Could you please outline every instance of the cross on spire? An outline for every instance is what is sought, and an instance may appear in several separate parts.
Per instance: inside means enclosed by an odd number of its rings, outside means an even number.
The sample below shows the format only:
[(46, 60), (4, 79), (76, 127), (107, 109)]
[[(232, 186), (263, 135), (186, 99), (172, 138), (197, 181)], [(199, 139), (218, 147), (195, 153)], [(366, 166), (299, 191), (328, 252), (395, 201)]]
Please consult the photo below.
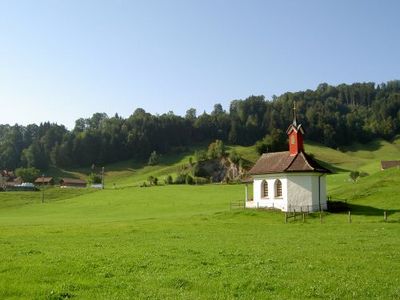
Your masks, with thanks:
[(297, 126), (297, 122), (296, 109), (296, 101), (294, 101), (293, 108), (293, 125), (296, 126)]

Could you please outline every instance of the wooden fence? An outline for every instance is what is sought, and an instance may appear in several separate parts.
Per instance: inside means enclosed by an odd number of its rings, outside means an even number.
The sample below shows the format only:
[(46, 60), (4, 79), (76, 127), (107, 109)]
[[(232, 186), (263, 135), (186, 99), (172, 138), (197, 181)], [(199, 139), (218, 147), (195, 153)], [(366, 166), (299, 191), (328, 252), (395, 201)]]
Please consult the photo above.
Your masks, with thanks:
[(240, 201), (231, 201), (230, 204), (230, 210), (232, 210), (238, 208), (245, 209), (245, 203), (246, 202), (242, 201), (238, 200)]

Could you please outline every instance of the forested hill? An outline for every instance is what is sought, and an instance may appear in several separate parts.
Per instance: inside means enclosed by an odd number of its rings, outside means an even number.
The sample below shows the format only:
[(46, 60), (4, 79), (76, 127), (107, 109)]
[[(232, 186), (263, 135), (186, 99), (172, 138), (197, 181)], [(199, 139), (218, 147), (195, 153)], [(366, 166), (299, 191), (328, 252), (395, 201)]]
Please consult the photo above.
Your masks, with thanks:
[(366, 142), (374, 138), (379, 137), (389, 140), (400, 133), (400, 80), (377, 85), (373, 83), (355, 83), (350, 85), (342, 84), (334, 87), (324, 83), (319, 85), (316, 89), (284, 94), (267, 101), (264, 96), (251, 96), (244, 100), (232, 100), (228, 111), (224, 110), (220, 104), (216, 104), (210, 114), (204, 113), (197, 115), (195, 109), (189, 109), (184, 117), (175, 115), (171, 112), (161, 115), (153, 115), (139, 108), (130, 116), (125, 119), (117, 115), (110, 117), (103, 113), (96, 113), (90, 118), (77, 120), (73, 130), (69, 131), (63, 125), (44, 123), (37, 125), (20, 126), (0, 125), (0, 169), (14, 169), (18, 167), (34, 167), (44, 170), (50, 165), (63, 166), (87, 166), (94, 163), (103, 164), (133, 158), (147, 158), (152, 151), (163, 153), (198, 142), (208, 142), (212, 140), (219, 139), (231, 144), (250, 145), (268, 135), (272, 150), (280, 145), (274, 141), (285, 137), (284, 132), (292, 118), (293, 100), (297, 103), (297, 118), (306, 128), (306, 139), (319, 142), (331, 147), (338, 147), (354, 142)]

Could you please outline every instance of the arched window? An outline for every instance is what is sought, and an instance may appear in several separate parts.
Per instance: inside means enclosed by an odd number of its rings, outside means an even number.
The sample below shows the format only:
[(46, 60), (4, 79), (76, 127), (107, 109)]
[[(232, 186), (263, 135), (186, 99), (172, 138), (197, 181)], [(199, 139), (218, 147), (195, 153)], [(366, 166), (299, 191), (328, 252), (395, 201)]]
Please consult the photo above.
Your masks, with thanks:
[(278, 178), (275, 182), (275, 197), (282, 197), (282, 183)]
[(268, 198), (268, 182), (264, 180), (262, 181), (262, 185), (261, 187), (262, 189), (261, 194), (262, 192), (262, 197), (264, 198)]

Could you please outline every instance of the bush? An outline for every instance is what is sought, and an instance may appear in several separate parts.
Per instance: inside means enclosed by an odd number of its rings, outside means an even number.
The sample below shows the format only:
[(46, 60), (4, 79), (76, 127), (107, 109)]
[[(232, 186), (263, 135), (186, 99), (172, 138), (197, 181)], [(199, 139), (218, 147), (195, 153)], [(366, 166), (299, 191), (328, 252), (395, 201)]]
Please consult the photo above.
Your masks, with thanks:
[(196, 185), (201, 185), (209, 183), (209, 180), (207, 178), (201, 177), (195, 177), (194, 180)]
[(89, 174), (88, 178), (88, 182), (91, 184), (101, 184), (102, 182), (102, 180), (101, 175), (91, 172), (93, 173)]
[(167, 185), (173, 184), (173, 179), (171, 175), (168, 175), (164, 180), (165, 184), (169, 184)]
[(186, 175), (182, 174), (180, 174), (175, 178), (174, 183), (177, 184), (185, 184), (186, 180)]
[(207, 159), (207, 152), (203, 150), (200, 150), (196, 151), (194, 155), (197, 162), (203, 161)]
[(191, 185), (195, 184), (194, 183), (194, 181), (193, 177), (188, 174), (187, 176), (186, 174), (185, 183)]
[(158, 178), (153, 176), (149, 176), (147, 179), (147, 180), (149, 183), (149, 185), (157, 185), (158, 183)]

